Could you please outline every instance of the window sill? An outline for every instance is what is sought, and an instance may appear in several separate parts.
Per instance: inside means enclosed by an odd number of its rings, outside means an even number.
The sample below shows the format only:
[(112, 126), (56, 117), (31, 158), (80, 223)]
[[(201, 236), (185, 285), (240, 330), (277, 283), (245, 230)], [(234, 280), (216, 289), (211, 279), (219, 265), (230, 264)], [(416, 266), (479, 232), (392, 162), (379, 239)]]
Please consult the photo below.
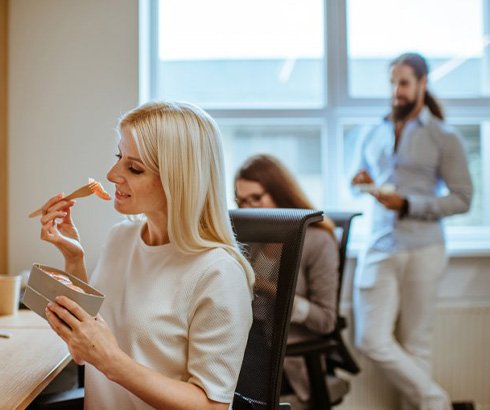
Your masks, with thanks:
[[(468, 258), (472, 257), (477, 258), (486, 257), (490, 257), (490, 241), (454, 241), (448, 240), (447, 245), (447, 251), (450, 258)], [(352, 240), (349, 244), (347, 258), (356, 258), (363, 247), (364, 242), (361, 240)]]
[(468, 241), (461, 242), (455, 241), (449, 241), (447, 245), (448, 253), (449, 257), (490, 257), (490, 242), (472, 241), (474, 242)]

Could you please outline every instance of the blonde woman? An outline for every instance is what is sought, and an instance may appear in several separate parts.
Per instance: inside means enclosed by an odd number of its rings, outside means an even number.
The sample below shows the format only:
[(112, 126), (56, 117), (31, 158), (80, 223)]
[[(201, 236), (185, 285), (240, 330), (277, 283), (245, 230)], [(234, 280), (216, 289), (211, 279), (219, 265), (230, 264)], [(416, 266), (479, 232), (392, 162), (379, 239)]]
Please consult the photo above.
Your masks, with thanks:
[[(231, 406), (252, 319), (252, 302), (253, 271), (238, 249), (231, 228), (225, 197), (222, 150), (219, 131), (214, 121), (201, 109), (186, 103), (150, 103), (128, 112), (119, 121), (118, 132), (120, 137), (116, 162), (106, 176), (115, 186), (114, 209), (125, 215), (139, 215), (114, 226), (89, 282), (107, 296), (98, 315), (92, 318), (74, 302), (63, 297), (48, 305), (46, 312), (50, 325), (67, 344), (76, 363), (86, 363), (85, 409), (198, 409), (225, 410)], [(70, 214), (73, 203), (63, 200), (59, 195), (50, 199), (43, 207), (41, 238), (54, 244), (64, 255), (66, 270), (84, 280), (88, 279), (84, 261), (84, 252)]]
[[(326, 217), (325, 220), (310, 227), (306, 231), (291, 320), (288, 341), (293, 342), (308, 340), (333, 330), (335, 326), (339, 255), (338, 246), (334, 234), (334, 223)], [(247, 159), (237, 172), (235, 178), (235, 190), (236, 202), (239, 207), (294, 208), (313, 209), (313, 207), (288, 169), (275, 157), (268, 155), (257, 155)], [(302, 358), (291, 358), (286, 358), (284, 366), (286, 376), (283, 385), (288, 383), (299, 399), (305, 402), (309, 400), (309, 387), (306, 367)], [(267, 263), (267, 249), (259, 249), (251, 249), (251, 259), (254, 264)], [(266, 291), (267, 285), (258, 281), (256, 285), (256, 303), (260, 300), (262, 287)]]

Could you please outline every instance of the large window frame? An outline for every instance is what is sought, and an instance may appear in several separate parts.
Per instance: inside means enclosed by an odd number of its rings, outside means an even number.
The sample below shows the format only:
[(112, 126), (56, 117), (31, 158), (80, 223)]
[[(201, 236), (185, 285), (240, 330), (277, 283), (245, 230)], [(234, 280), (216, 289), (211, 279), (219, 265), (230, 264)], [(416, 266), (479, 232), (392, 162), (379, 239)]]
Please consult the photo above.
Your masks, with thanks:
[[(324, 19), (326, 23), (324, 33), (324, 103), (322, 108), (312, 109), (216, 109), (204, 107), (217, 121), (276, 121), (296, 119), (300, 121), (310, 120), (315, 123), (322, 122), (322, 156), (324, 160), (323, 185), (326, 200), (322, 207), (327, 210), (339, 209), (340, 205), (336, 194), (342, 179), (338, 177), (342, 170), (343, 146), (342, 125), (347, 121), (380, 119), (387, 112), (389, 105), (389, 98), (354, 98), (349, 95), (348, 85), (347, 18), (346, 0), (330, 1), (324, 0)], [(158, 98), (155, 94), (157, 77), (155, 71), (158, 48), (157, 28), (158, 0), (140, 0), (140, 101), (144, 102)], [(490, 187), (486, 187), (485, 226), (477, 227), (447, 227), (448, 249), (454, 255), (478, 256), (490, 254)], [(490, 121), (490, 98), (452, 98), (440, 100), (444, 106), (449, 124), (477, 124)], [(490, 129), (484, 131), (488, 138), (482, 138), (482, 153), (483, 175), (490, 175)], [(482, 0), (485, 19), (485, 31), (490, 34), (490, 0)], [(361, 233), (353, 237), (354, 249), (365, 240)]]

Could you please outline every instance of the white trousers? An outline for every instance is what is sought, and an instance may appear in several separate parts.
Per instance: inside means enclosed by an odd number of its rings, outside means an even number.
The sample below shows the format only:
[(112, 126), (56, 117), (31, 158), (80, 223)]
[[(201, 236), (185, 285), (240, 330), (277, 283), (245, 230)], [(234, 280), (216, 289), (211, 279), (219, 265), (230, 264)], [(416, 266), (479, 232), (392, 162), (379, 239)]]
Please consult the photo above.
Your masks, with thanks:
[(376, 251), (370, 251), (364, 255), (356, 272), (353, 300), (354, 304), (355, 344), (362, 352), (379, 366), (400, 394), (401, 408), (406, 409), (433, 410), (451, 410), (451, 404), (447, 394), (431, 377), (431, 343), (435, 311), (437, 289), (447, 262), (444, 245), (439, 244), (432, 246), (392, 254)]

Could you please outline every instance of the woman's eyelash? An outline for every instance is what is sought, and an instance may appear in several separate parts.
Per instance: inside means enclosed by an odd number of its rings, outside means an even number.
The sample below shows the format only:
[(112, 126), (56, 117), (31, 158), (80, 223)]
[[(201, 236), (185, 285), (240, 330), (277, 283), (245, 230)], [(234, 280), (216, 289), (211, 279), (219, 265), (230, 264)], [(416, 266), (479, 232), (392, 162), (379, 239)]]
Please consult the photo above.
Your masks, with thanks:
[(138, 175), (142, 173), (143, 173), (143, 171), (132, 167), (131, 165), (129, 168), (130, 172), (132, 172), (134, 174)]
[[(138, 175), (144, 172), (143, 170), (137, 169), (132, 166), (129, 166), (128, 168), (131, 173)], [(122, 155), (120, 154), (115, 154), (116, 158), (117, 156), (118, 160), (120, 160), (122, 159)]]

